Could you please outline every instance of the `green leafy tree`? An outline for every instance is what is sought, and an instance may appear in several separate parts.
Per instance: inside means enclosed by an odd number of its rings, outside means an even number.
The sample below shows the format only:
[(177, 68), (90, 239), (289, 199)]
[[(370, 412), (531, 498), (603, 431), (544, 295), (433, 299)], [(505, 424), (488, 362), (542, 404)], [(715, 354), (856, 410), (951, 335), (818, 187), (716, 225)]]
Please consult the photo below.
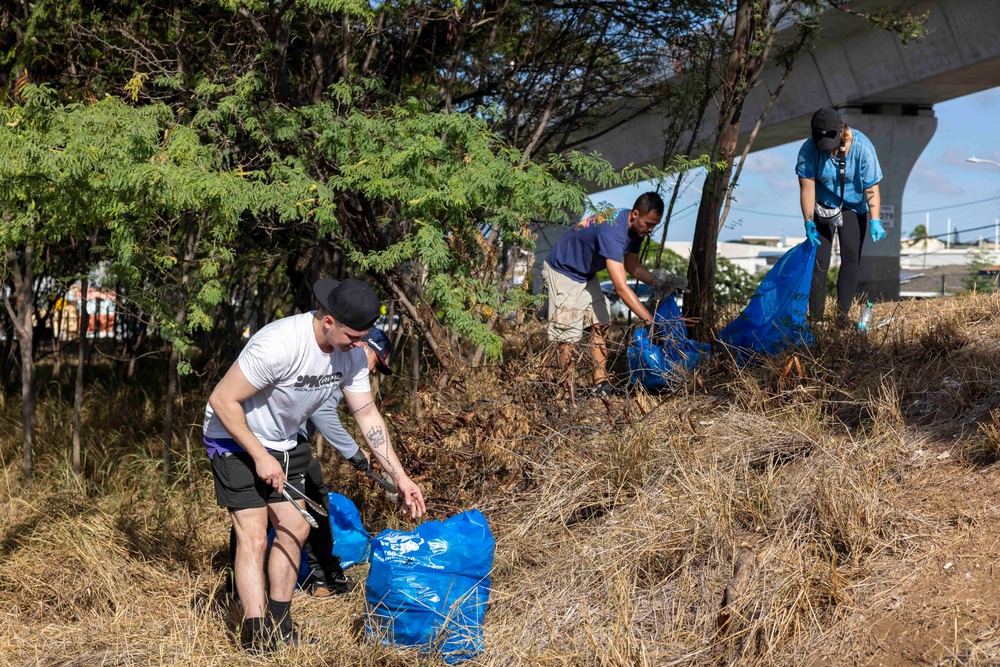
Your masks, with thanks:
[[(661, 175), (654, 170), (615, 172), (601, 159), (576, 153), (542, 162), (524, 161), (522, 152), (509, 147), (490, 127), (485, 115), (435, 112), (416, 100), (365, 112), (365, 99), (374, 89), (334, 87), (332, 101), (288, 111), (270, 111), (271, 122), (280, 115), (282, 127), (288, 128), (287, 140), (269, 155), (272, 177), (282, 181), (307, 172), (316, 178), (312, 197), (324, 203), (315, 205), (311, 219), (343, 249), (355, 270), (369, 274), (417, 325), (439, 362), (451, 371), (461, 363), (460, 352), (450, 341), (449, 330), (496, 359), (500, 353), (500, 338), (491, 331), (491, 320), (527, 308), (527, 293), (506, 288), (510, 278), (500, 274), (501, 259), (512, 250), (533, 248), (530, 225), (537, 222), (565, 222), (587, 209), (587, 198), (578, 180), (595, 181), (608, 186)], [(257, 126), (266, 119), (255, 117), (251, 99), (235, 91), (213, 115), (203, 114), (199, 120), (209, 131), (222, 126), (231, 114)]]
[[(172, 111), (162, 104), (136, 108), (110, 97), (90, 105), (57, 103), (51, 90), (28, 85), (21, 90), (17, 104), (3, 108), (0, 129), (0, 245), (4, 283), (9, 276), (16, 286), (16, 301), (4, 294), (4, 305), (17, 330), (20, 347), (24, 444), (21, 471), (31, 477), (35, 399), (32, 325), (34, 316), (30, 293), (38, 277), (46, 272), (45, 252), (73, 239), (100, 238), (103, 245), (93, 259), (110, 259), (117, 275), (136, 287), (135, 298), (142, 301), (170, 345), (183, 354), (193, 330), (210, 325), (210, 311), (222, 298), (219, 267), (230, 258), (228, 247), (246, 216), (282, 207), (291, 194), (286, 185), (269, 184), (256, 175), (226, 172), (216, 169), (217, 154), (191, 128), (176, 123)], [(181, 303), (174, 302), (176, 281), (170, 278), (180, 255), (194, 271), (184, 274), (189, 284)], [(178, 252), (175, 230), (186, 221), (199, 232), (194, 250), (190, 233), (182, 235), (190, 253)]]
[[(306, 284), (320, 272), (363, 271), (386, 277), (382, 288), (415, 323), (442, 363), (453, 366), (457, 358), (445, 330), (453, 330), (491, 355), (497, 352), (498, 339), (471, 313), (480, 305), (502, 314), (494, 292), (506, 293), (499, 258), (508, 257), (528, 239), (514, 225), (559, 218), (564, 208), (580, 213), (586, 204), (581, 190), (555, 186), (555, 179), (580, 178), (610, 186), (636, 179), (612, 175), (591, 156), (574, 155), (569, 150), (602, 128), (611, 98), (619, 101), (623, 113), (635, 115), (677, 93), (668, 87), (648, 86), (664, 68), (662, 45), (678, 42), (701, 17), (720, 11), (721, 3), (699, 0), (657, 4), (648, 0), (561, 2), (452, 3), (370, 3), (346, 0), (292, 0), (281, 4), (231, 0), (185, 5), (154, 1), (153, 5), (122, 2), (97, 10), (84, 3), (41, 3), (17, 8), (8, 27), (19, 47), (4, 56), (11, 71), (23, 72), (31, 80), (53, 80), (70, 100), (124, 92), (138, 102), (160, 100), (189, 117), (218, 151), (222, 165), (262, 170), (281, 182), (317, 185), (318, 210), (293, 231), (286, 223), (267, 221), (267, 232), (244, 235), (238, 256), (262, 258), (268, 269), (286, 266), (288, 293), (301, 307)], [(464, 256), (470, 275), (442, 270), (441, 253), (432, 248), (434, 227), (445, 232), (452, 260)], [(419, 183), (404, 170), (417, 168), (422, 178), (437, 170), (465, 183), (469, 192), (444, 193), (439, 183)], [(491, 149), (497, 160), (464, 162), (478, 143)], [(532, 194), (523, 188), (529, 182), (547, 187)], [(423, 189), (438, 189), (437, 198), (421, 196)], [(517, 206), (500, 203), (500, 198), (514, 196)], [(375, 134), (349, 136), (342, 128)], [(384, 130), (390, 142), (378, 144)]]
[[(979, 248), (971, 254), (967, 263), (967, 273), (963, 280), (963, 287), (968, 291), (991, 293), (997, 289), (998, 281), (998, 275), (993, 255), (985, 248)], [(993, 270), (983, 271), (988, 268)]]

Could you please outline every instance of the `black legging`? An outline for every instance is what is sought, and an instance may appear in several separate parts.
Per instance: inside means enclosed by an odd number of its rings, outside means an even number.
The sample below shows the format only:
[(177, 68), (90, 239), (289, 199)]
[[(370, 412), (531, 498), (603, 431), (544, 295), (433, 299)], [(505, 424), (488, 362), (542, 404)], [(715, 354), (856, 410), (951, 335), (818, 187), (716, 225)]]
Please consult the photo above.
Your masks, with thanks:
[[(860, 275), (861, 250), (868, 231), (868, 213), (860, 214), (845, 208), (843, 212), (843, 225), (839, 228), (839, 237), (841, 262), (837, 284), (838, 316), (847, 316), (855, 296)], [(810, 320), (818, 321), (823, 318), (827, 288), (827, 276), (831, 259), (834, 228), (830, 226), (817, 222), (820, 238), (812, 280), (809, 303)]]

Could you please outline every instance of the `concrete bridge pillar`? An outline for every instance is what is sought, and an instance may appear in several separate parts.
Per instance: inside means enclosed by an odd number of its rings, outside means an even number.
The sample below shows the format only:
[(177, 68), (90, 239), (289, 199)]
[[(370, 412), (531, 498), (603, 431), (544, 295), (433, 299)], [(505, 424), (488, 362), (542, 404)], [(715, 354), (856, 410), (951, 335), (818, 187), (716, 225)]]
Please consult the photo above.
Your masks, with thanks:
[(874, 245), (868, 237), (864, 243), (859, 291), (874, 301), (898, 300), (900, 292), (901, 201), (906, 182), (915, 163), (935, 132), (937, 121), (932, 108), (898, 104), (884, 104), (840, 109), (841, 116), (848, 125), (863, 132), (873, 142), (883, 173), (880, 189), (883, 221), (886, 228), (886, 238)]

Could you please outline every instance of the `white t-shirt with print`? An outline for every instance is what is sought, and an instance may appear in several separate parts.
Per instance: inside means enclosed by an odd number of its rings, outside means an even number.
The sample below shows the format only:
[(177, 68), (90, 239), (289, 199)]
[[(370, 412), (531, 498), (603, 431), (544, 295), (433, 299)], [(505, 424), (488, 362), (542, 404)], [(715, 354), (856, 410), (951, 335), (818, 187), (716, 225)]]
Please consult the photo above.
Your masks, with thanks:
[[(305, 313), (278, 320), (266, 326), (253, 336), (236, 361), (247, 380), (260, 391), (241, 403), (250, 429), (267, 449), (285, 451), (295, 448), (297, 431), (310, 415), (340, 390), (363, 393), (371, 390), (365, 351), (359, 347), (346, 352), (323, 353), (317, 342), (313, 327), (314, 313)], [(208, 404), (205, 411), (204, 436), (211, 438), (232, 438)]]

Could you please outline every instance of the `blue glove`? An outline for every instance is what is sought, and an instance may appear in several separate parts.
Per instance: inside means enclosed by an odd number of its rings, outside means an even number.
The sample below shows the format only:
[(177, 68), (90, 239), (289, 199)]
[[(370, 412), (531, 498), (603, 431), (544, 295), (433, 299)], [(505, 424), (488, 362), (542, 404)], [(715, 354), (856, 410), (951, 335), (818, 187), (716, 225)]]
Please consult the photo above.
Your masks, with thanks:
[(805, 228), (808, 239), (813, 246), (816, 247), (820, 245), (820, 236), (816, 225), (813, 220), (807, 220), (805, 223)]
[(872, 219), (870, 223), (870, 235), (873, 243), (876, 243), (885, 237), (886, 232), (880, 219)]

